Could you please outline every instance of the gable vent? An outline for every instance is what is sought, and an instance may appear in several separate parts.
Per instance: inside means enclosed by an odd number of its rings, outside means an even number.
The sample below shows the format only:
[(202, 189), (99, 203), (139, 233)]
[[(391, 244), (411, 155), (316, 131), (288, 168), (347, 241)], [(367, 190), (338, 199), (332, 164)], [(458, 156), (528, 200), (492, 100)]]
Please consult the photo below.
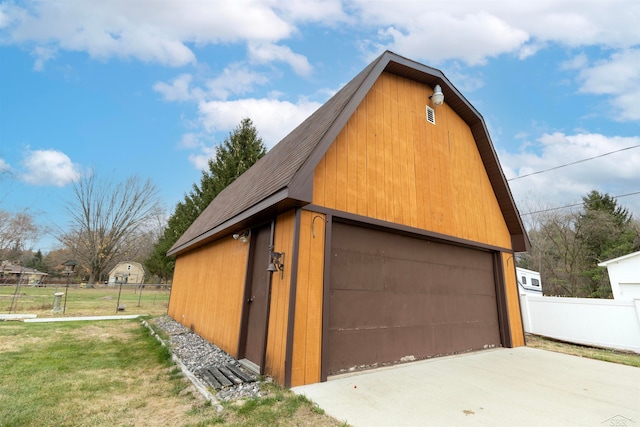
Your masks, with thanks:
[(426, 106), (426, 118), (428, 122), (435, 125), (435, 113), (434, 109), (428, 106)]

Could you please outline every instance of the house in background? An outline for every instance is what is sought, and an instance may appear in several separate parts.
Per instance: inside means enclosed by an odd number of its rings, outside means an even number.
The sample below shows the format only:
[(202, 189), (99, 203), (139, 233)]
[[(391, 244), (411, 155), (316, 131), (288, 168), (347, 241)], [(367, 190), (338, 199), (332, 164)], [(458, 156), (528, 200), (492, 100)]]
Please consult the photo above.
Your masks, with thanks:
[(525, 251), (530, 245), (482, 117), (440, 71), (386, 51), (216, 197), (168, 252), (177, 258), (168, 315), (280, 384), (294, 386), (324, 381), (331, 375), (355, 369), (502, 346), (511, 347), (524, 345), (513, 252)]
[(516, 267), (516, 272), (519, 289), (521, 294), (526, 294), (536, 296), (542, 296), (543, 294), (541, 278), (539, 272), (519, 267)]
[(19, 281), (21, 285), (28, 285), (35, 286), (43, 284), (48, 274), (32, 268), (27, 268), (17, 264), (7, 261), (3, 261), (2, 264), (0, 273), (2, 273), (2, 283), (16, 283)]
[(126, 262), (119, 262), (109, 273), (108, 285), (111, 286), (122, 283), (133, 284), (140, 284), (144, 283), (145, 272), (143, 267), (140, 263), (132, 261), (128, 261)]
[(629, 254), (607, 261), (598, 264), (598, 266), (607, 268), (613, 295), (615, 300), (627, 300), (640, 299), (640, 251)]

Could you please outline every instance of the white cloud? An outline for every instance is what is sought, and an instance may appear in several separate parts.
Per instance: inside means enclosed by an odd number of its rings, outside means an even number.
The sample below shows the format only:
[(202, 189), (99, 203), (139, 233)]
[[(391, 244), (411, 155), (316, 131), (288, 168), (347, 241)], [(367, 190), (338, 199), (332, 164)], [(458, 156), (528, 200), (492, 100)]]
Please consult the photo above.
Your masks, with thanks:
[(201, 102), (198, 107), (202, 124), (205, 130), (211, 133), (234, 129), (243, 118), (250, 117), (258, 130), (266, 145), (270, 148), (278, 142), (319, 107), (319, 103), (304, 100), (300, 100), (296, 103), (274, 99), (263, 99), (248, 98), (229, 101), (217, 101)]
[(179, 145), (180, 148), (189, 149), (198, 148), (202, 146), (202, 144), (200, 141), (198, 134), (194, 133), (187, 133), (183, 135)]
[(166, 101), (175, 101), (180, 102), (200, 99), (202, 95), (198, 89), (192, 90), (191, 85), (193, 78), (191, 74), (182, 74), (175, 78), (170, 83), (158, 82), (154, 84), (153, 89), (157, 92), (161, 94)]
[(515, 54), (524, 59), (551, 43), (572, 47), (596, 45), (616, 49), (632, 48), (640, 43), (636, 0), (568, 0), (520, 2), (506, 1), (395, 2), (360, 0), (320, 0), (288, 1), (258, 0), (179, 2), (37, 0), (20, 4), (4, 3), (0, 5), (0, 25), (3, 42), (34, 45), (40, 49), (36, 67), (40, 67), (58, 50), (83, 51), (96, 58), (130, 58), (172, 66), (180, 66), (198, 61), (192, 47), (224, 43), (248, 43), (253, 60), (275, 60), (288, 62), (301, 76), (311, 72), (307, 59), (279, 43), (303, 31), (300, 25), (312, 23), (315, 27), (381, 30), (378, 39), (369, 42), (377, 50), (391, 48), (406, 56), (435, 63), (448, 59), (457, 59), (469, 64), (482, 64), (489, 58), (506, 53)]
[(42, 71), (44, 68), (44, 64), (48, 61), (56, 56), (56, 49), (46, 47), (42, 46), (38, 46), (34, 49), (33, 54), (36, 58), (36, 60), (33, 67), (35, 71)]
[[(522, 212), (526, 212), (523, 208), (530, 199), (543, 203), (545, 207), (563, 206), (578, 202), (590, 191), (595, 189), (601, 192), (606, 192), (613, 196), (639, 191), (640, 175), (640, 147), (639, 147), (580, 163), (555, 170), (510, 181), (510, 186)], [(578, 161), (640, 144), (640, 137), (612, 137), (591, 133), (581, 133), (569, 135), (560, 132), (543, 135), (532, 144), (527, 144), (527, 150), (519, 153), (500, 152), (500, 160), (508, 179)], [(622, 205), (629, 206), (636, 216), (640, 216), (640, 197), (619, 200)]]
[(246, 98), (228, 101), (220, 100), (199, 101), (198, 105), (199, 117), (198, 130), (184, 134), (178, 144), (179, 148), (189, 150), (188, 160), (198, 169), (203, 169), (207, 167), (208, 159), (215, 155), (215, 148), (221, 140), (227, 136), (229, 131), (235, 128), (242, 119), (247, 117), (251, 118), (266, 146), (270, 149), (317, 109), (321, 104), (302, 99), (295, 103), (276, 99), (267, 99)]
[(268, 79), (265, 75), (251, 70), (240, 64), (232, 64), (224, 69), (221, 74), (214, 78), (205, 80), (201, 82), (203, 87), (196, 86), (194, 82), (194, 76), (190, 74), (184, 74), (180, 75), (168, 83), (164, 82), (158, 82), (154, 84), (153, 89), (157, 92), (161, 94), (164, 100), (173, 102), (200, 101), (206, 100), (210, 98), (226, 100), (230, 95), (242, 95), (252, 91), (256, 85), (260, 85), (268, 83)]
[(587, 55), (582, 53), (576, 55), (572, 58), (566, 61), (561, 64), (561, 69), (566, 70), (579, 70), (585, 68), (588, 64), (589, 61)]
[(188, 156), (190, 162), (200, 169), (207, 167), (207, 160), (215, 153), (216, 137), (226, 137), (227, 132), (236, 127), (244, 117), (250, 117), (267, 147), (270, 148), (278, 142), (319, 107), (320, 103), (312, 102), (302, 98), (296, 102), (284, 101), (277, 98), (283, 94), (274, 92), (266, 98), (237, 98), (229, 100), (231, 96), (243, 95), (253, 90), (255, 86), (268, 83), (267, 76), (250, 70), (241, 64), (232, 64), (216, 77), (211, 79), (204, 79), (198, 86), (194, 81), (194, 77), (189, 74), (180, 75), (168, 83), (158, 81), (154, 86), (154, 90), (162, 95), (165, 100), (177, 102), (192, 102), (197, 106), (198, 118), (192, 124), (192, 130), (184, 135), (178, 144), (180, 148), (193, 151)]
[[(410, 56), (416, 57), (416, 53), (420, 52), (418, 57), (426, 58), (431, 62), (440, 63), (446, 59), (459, 58), (469, 64), (474, 65), (485, 63), (488, 57), (496, 56), (503, 53), (515, 51), (529, 39), (526, 32), (512, 26), (506, 22), (493, 15), (482, 12), (474, 15), (453, 16), (446, 13), (438, 13), (430, 14), (428, 22), (424, 20), (418, 20), (411, 25), (399, 29), (395, 26), (388, 27), (381, 35), (391, 38), (391, 49), (400, 52), (411, 52)], [(447, 37), (443, 34), (456, 34), (456, 37)]]
[(364, 55), (370, 58), (378, 55), (383, 49), (390, 49), (408, 57), (436, 65), (448, 60), (460, 61), (468, 65), (482, 65), (490, 58), (505, 54), (513, 55), (523, 60), (550, 46), (559, 46), (575, 49), (595, 46), (613, 51), (608, 61), (589, 67), (588, 54), (582, 53), (559, 65), (560, 69), (580, 71), (581, 92), (611, 96), (614, 118), (621, 121), (640, 120), (640, 62), (638, 46), (640, 42), (638, 6), (636, 0), (615, 0), (607, 1), (571, 0), (518, 2), (514, 1), (432, 2), (395, 2), (391, 8), (388, 2), (373, 2), (366, 0), (352, 0), (350, 4), (355, 11), (362, 25), (380, 28), (377, 38), (363, 43), (363, 50), (370, 50)]
[(209, 80), (205, 84), (210, 95), (215, 98), (225, 100), (231, 95), (243, 95), (253, 90), (256, 85), (261, 85), (265, 84), (269, 81), (266, 76), (260, 73), (252, 71), (246, 67), (240, 64), (232, 64), (223, 71), (221, 75)]
[(310, 74), (312, 70), (312, 68), (305, 56), (293, 52), (289, 47), (277, 45), (273, 43), (266, 43), (249, 43), (249, 55), (252, 61), (259, 63), (269, 63), (277, 61), (287, 63), (294, 71), (298, 75), (306, 76)]
[(581, 83), (580, 92), (610, 96), (610, 103), (614, 109), (613, 114), (608, 114), (614, 118), (621, 121), (640, 120), (640, 49), (630, 49), (612, 54), (609, 59), (598, 63), (581, 71), (579, 77)]
[(215, 154), (215, 145), (210, 146), (202, 146), (199, 153), (193, 153), (189, 154), (188, 159), (194, 166), (196, 169), (203, 170), (207, 168), (209, 159), (213, 158)]
[(443, 70), (443, 71), (451, 82), (454, 82), (457, 89), (464, 93), (469, 93), (477, 90), (484, 86), (484, 81), (481, 73), (471, 73), (464, 70), (457, 62)]
[(276, 2), (278, 10), (288, 19), (294, 21), (298, 21), (321, 22), (328, 25), (334, 24), (336, 25), (351, 21), (351, 18), (344, 12), (341, 0), (307, 0), (281, 1)]
[(0, 158), (0, 173), (10, 172), (11, 168), (10, 166), (4, 159)]
[(40, 185), (45, 186), (50, 185), (62, 187), (79, 178), (81, 173), (79, 166), (73, 163), (67, 155), (59, 151), (53, 150), (34, 150), (28, 152), (22, 162), (23, 169), (19, 175), (20, 180), (33, 185)]
[(189, 45), (202, 45), (219, 43), (240, 42), (248, 40), (273, 42), (289, 37), (295, 29), (294, 25), (280, 17), (269, 2), (255, 0), (196, 2), (165, 1), (161, 2), (124, 1), (80, 1), (48, 0), (30, 2), (22, 6), (3, 4), (0, 10), (0, 22), (5, 42), (18, 44), (29, 43), (50, 48), (86, 52), (93, 57), (105, 59), (114, 57), (129, 58), (171, 66), (179, 66), (196, 62), (196, 57)]
[(435, 63), (448, 59), (457, 59), (469, 64), (483, 64), (488, 58), (504, 54), (516, 54), (522, 59), (532, 55), (550, 43), (573, 47), (597, 45), (617, 49), (631, 47), (640, 43), (637, 13), (631, 13), (638, 8), (635, 0), (616, 0), (601, 2), (586, 0), (571, 0), (516, 2), (512, 1), (434, 2), (395, 2), (391, 8), (388, 2), (373, 2), (366, 0), (353, 0), (348, 4), (355, 10), (362, 25), (383, 28), (378, 41), (372, 43), (376, 51), (388, 48), (406, 56)]

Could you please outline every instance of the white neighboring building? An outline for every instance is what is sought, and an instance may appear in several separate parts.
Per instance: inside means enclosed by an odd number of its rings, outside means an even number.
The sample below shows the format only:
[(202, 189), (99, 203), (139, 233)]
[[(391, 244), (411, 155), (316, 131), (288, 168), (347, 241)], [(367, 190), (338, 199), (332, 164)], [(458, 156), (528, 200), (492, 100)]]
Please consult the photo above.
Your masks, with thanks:
[(640, 251), (607, 261), (598, 264), (598, 266), (607, 268), (613, 295), (615, 300), (627, 300), (640, 299)]
[(543, 296), (542, 288), (542, 284), (539, 272), (534, 271), (518, 267), (516, 267), (516, 272), (519, 291), (519, 294), (524, 294), (538, 296)]
[(109, 273), (109, 279), (108, 283), (110, 287), (116, 284), (124, 283), (133, 284), (140, 284), (144, 283), (144, 278), (145, 272), (143, 266), (137, 262), (130, 261), (128, 262), (119, 262)]

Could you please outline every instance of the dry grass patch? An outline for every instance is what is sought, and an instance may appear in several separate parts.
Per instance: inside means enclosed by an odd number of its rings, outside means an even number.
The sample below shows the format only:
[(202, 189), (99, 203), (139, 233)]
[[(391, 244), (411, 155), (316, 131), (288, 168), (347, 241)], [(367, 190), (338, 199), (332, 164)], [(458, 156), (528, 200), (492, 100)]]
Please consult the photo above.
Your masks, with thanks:
[(568, 343), (551, 339), (536, 335), (526, 334), (526, 345), (530, 347), (567, 354), (599, 360), (627, 365), (636, 367), (640, 367), (640, 354), (609, 349), (599, 348)]

